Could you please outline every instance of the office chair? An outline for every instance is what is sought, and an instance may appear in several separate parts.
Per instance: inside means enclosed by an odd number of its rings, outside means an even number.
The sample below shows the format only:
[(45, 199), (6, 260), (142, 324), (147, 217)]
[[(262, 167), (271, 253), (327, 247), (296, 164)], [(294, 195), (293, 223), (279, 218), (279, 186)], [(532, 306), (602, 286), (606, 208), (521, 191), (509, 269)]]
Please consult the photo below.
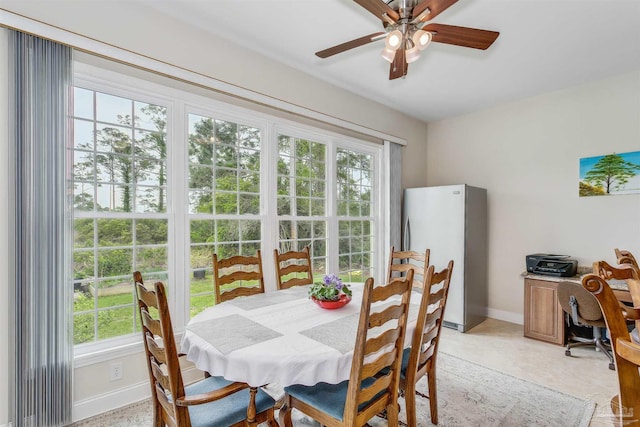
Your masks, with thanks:
[(569, 316), (575, 326), (591, 327), (593, 332), (593, 338), (588, 338), (580, 337), (570, 330), (570, 335), (567, 340), (567, 344), (565, 352), (565, 356), (571, 356), (571, 348), (592, 345), (597, 349), (601, 350), (609, 359), (609, 369), (615, 370), (615, 367), (610, 345), (603, 342), (602, 336), (602, 332), (606, 330), (606, 323), (601, 309), (596, 298), (586, 290), (579, 284), (571, 282), (560, 282), (557, 289), (559, 301), (569, 324)]

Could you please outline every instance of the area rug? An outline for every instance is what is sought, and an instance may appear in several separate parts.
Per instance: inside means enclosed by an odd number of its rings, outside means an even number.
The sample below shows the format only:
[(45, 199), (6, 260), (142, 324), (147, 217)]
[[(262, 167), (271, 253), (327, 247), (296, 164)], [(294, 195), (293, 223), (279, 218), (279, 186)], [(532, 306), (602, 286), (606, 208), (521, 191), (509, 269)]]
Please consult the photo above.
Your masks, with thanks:
[[(584, 427), (588, 426), (595, 408), (595, 403), (562, 393), (441, 352), (438, 356), (437, 377), (439, 426), (505, 426), (533, 426)], [(424, 398), (416, 397), (420, 403), (417, 407), (419, 426), (431, 426), (428, 401)], [(425, 377), (418, 384), (418, 389), (426, 393), (427, 387)]]
[[(438, 369), (437, 376), (439, 426), (450, 427), (511, 427), (519, 426), (535, 427), (588, 427), (596, 403), (577, 398), (494, 370), (442, 352), (438, 356)], [(146, 400), (112, 412), (103, 414), (87, 420), (75, 423), (73, 427), (143, 427), (152, 425), (151, 404)], [(418, 426), (431, 426), (428, 400), (420, 397), (416, 397)], [(293, 418), (295, 426), (316, 425), (313, 421), (294, 411)], [(368, 422), (371, 427), (382, 427), (388, 425), (386, 420), (377, 417)], [(276, 397), (282, 392), (282, 388), (272, 385), (266, 390)], [(418, 383), (418, 390), (426, 392), (426, 382), (424, 378)], [(406, 421), (404, 410), (404, 400), (401, 398), (401, 421)]]

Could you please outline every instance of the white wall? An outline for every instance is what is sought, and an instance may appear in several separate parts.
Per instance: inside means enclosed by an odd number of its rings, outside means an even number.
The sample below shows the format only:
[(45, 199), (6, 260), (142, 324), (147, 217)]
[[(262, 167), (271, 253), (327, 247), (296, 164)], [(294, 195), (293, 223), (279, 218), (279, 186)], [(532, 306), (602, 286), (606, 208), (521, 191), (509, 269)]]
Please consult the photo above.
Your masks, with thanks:
[(405, 139), (408, 143), (403, 155), (407, 161), (403, 176), (403, 184), (412, 186), (426, 184), (426, 173), (423, 162), (426, 152), (426, 124), (384, 105), (370, 101), (307, 75), (290, 67), (275, 62), (257, 53), (174, 20), (145, 6), (144, 2), (118, 2), (99, 0), (82, 2), (73, 0), (0, 0), (0, 7), (15, 13), (171, 64), (262, 94)]
[[(138, 5), (104, 2), (2, 0), (0, 6), (8, 10), (157, 59), (187, 68), (224, 81), (406, 139), (408, 144), (403, 153), (403, 186), (408, 187), (457, 183), (467, 183), (488, 188), (490, 228), (489, 303), (492, 316), (522, 322), (523, 286), (519, 275), (524, 268), (524, 255), (535, 252), (571, 253), (584, 265), (601, 258), (612, 260), (615, 246), (640, 253), (640, 195), (605, 198), (577, 198), (578, 159), (582, 157), (609, 153), (640, 150), (640, 75), (636, 73), (523, 101), (462, 117), (427, 125), (380, 104), (376, 104), (276, 63), (247, 50), (170, 20)], [(108, 361), (91, 363), (76, 368), (74, 382), (77, 419), (133, 401), (149, 392), (143, 357), (139, 353), (123, 358), (124, 379), (112, 384), (107, 379)], [(0, 335), (0, 426), (8, 419), (8, 409), (1, 393), (7, 393), (8, 366), (7, 362), (8, 330), (2, 327)], [(8, 325), (8, 276), (0, 278), (0, 325)], [(6, 276), (8, 241), (4, 237), (0, 244), (0, 271)], [(6, 168), (0, 163), (0, 201), (8, 189)], [(6, 135), (0, 134), (0, 161), (6, 162)], [(0, 209), (0, 231), (7, 232), (7, 211)], [(0, 121), (6, 120), (6, 96), (0, 96)], [(0, 75), (0, 85), (7, 80)], [(0, 87), (0, 95), (7, 89)]]
[[(1, 0), (0, 7), (18, 14), (152, 58), (182, 67), (278, 99), (405, 139), (407, 144), (403, 151), (403, 186), (426, 186), (426, 124), (383, 105), (375, 103), (310, 77), (289, 67), (278, 64), (260, 55), (179, 23), (146, 8), (142, 4), (106, 1), (81, 2), (72, 0), (47, 1)], [(104, 360), (100, 357), (83, 361), (74, 369), (74, 419), (80, 419), (130, 403), (148, 395), (149, 387), (145, 362), (141, 352), (117, 358), (123, 363), (123, 379), (115, 382), (108, 381), (108, 367), (113, 360)], [(9, 282), (0, 278), (0, 314), (5, 317)], [(0, 352), (0, 380), (8, 377), (8, 366), (4, 354)], [(8, 331), (0, 328), (0, 348), (8, 349)], [(5, 175), (0, 178), (0, 192), (6, 190)], [(0, 211), (0, 224), (6, 225), (6, 211)], [(9, 243), (3, 241), (0, 251), (6, 251)], [(0, 405), (0, 427), (3, 422), (3, 407)], [(0, 136), (3, 149), (7, 139)], [(0, 117), (6, 117), (0, 105)], [(1, 263), (6, 263), (6, 257), (0, 256)], [(0, 318), (0, 325), (9, 324)], [(7, 272), (0, 263), (0, 271)], [(7, 159), (0, 151), (0, 158)], [(0, 86), (0, 96), (4, 92)]]
[(615, 264), (614, 247), (640, 254), (640, 194), (603, 197), (578, 197), (579, 158), (640, 150), (640, 71), (540, 96), (472, 114), (429, 124), (427, 156), (428, 185), (464, 183), (487, 188), (489, 205), (489, 307), (491, 316), (521, 323), (523, 319), (523, 281), (519, 274), (525, 270), (525, 256), (534, 252), (568, 254), (578, 259), (580, 265), (590, 266), (593, 261), (603, 259)]
[[(9, 236), (8, 213), (6, 208), (0, 210), (0, 347), (0, 426), (7, 424), (9, 420), (9, 348), (10, 350), (9, 333), (10, 318), (9, 311)], [(8, 33), (5, 29), (0, 28), (0, 64), (6, 64), (0, 67), (0, 117), (0, 198), (5, 206), (9, 196), (8, 149), (8, 127), (7, 106), (8, 102), (7, 75), (8, 51), (7, 53)]]

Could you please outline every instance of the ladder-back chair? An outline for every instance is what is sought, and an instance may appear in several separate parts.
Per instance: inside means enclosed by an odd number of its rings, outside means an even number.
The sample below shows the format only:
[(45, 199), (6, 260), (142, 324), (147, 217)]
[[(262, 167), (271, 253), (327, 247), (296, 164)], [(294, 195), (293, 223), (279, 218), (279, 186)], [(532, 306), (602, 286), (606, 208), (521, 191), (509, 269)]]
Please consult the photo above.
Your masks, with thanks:
[[(425, 278), (424, 286), (416, 328), (411, 339), (411, 347), (404, 350), (402, 368), (400, 380), (400, 388), (404, 391), (406, 406), (408, 427), (415, 427), (417, 423), (415, 398), (416, 394), (429, 399), (431, 421), (434, 425), (438, 423), (437, 391), (436, 386), (436, 361), (444, 314), (454, 262), (450, 260), (447, 267), (436, 274), (434, 266), (429, 266)], [(428, 395), (417, 392), (416, 383), (425, 376), (427, 377)]]
[(296, 286), (313, 284), (312, 266), (309, 247), (307, 246), (301, 251), (291, 251), (280, 253), (278, 249), (274, 249), (274, 256), (276, 271), (277, 285), (279, 290), (285, 289)]
[(404, 277), (409, 270), (413, 270), (414, 272), (413, 286), (421, 289), (423, 288), (427, 270), (429, 265), (430, 250), (426, 249), (424, 253), (413, 251), (395, 251), (394, 246), (391, 246), (388, 268), (388, 276), (387, 281), (389, 282), (398, 277)]
[(636, 427), (640, 426), (640, 346), (631, 340), (624, 317), (640, 318), (640, 309), (627, 309), (624, 316), (617, 298), (604, 278), (594, 274), (590, 274), (582, 277), (582, 286), (596, 297), (602, 309), (611, 339), (616, 369), (618, 377), (619, 393), (611, 399), (611, 408), (615, 416), (615, 426)]
[(259, 423), (266, 422), (272, 427), (277, 427), (274, 415), (275, 400), (260, 389), (249, 389), (248, 384), (228, 381), (221, 377), (208, 377), (188, 386), (184, 386), (164, 284), (160, 282), (156, 282), (152, 291), (145, 286), (140, 271), (133, 274), (138, 307), (151, 387), (154, 417), (154, 427), (188, 427), (255, 426)]
[(614, 251), (617, 259), (618, 264), (629, 264), (634, 266), (638, 270), (640, 270), (640, 267), (636, 259), (632, 253), (626, 250), (621, 250), (615, 247)]
[(264, 282), (262, 266), (261, 253), (259, 249), (255, 256), (234, 256), (220, 260), (215, 252), (213, 255), (213, 267), (216, 304), (242, 296), (247, 296), (262, 293), (264, 293)]
[[(634, 307), (640, 307), (640, 274), (637, 268), (628, 263), (624, 263), (617, 266), (613, 266), (604, 261), (598, 261), (593, 263), (593, 273), (599, 276), (606, 281), (616, 280), (625, 282), (629, 293), (620, 290), (612, 289), (612, 291), (619, 301), (622, 309), (626, 311), (629, 306), (623, 302), (629, 303)], [(632, 332), (632, 337), (635, 342), (640, 343), (640, 339), (639, 335), (640, 329), (640, 320), (635, 320), (635, 328)], [(630, 323), (632, 319), (627, 319)]]
[[(285, 387), (284, 404), (279, 413), (280, 425), (287, 427), (292, 427), (291, 413), (292, 409), (297, 409), (327, 427), (350, 426), (363, 426), (372, 418), (382, 411), (386, 410), (389, 426), (398, 426), (398, 398), (404, 334), (407, 320), (413, 271), (409, 271), (406, 277), (394, 281), (384, 286), (374, 287), (372, 278), (367, 279), (365, 284), (357, 334), (349, 379), (337, 384), (320, 383), (312, 386), (294, 385)], [(387, 372), (383, 375), (377, 375), (383, 370)], [(375, 312), (371, 307), (375, 304)]]

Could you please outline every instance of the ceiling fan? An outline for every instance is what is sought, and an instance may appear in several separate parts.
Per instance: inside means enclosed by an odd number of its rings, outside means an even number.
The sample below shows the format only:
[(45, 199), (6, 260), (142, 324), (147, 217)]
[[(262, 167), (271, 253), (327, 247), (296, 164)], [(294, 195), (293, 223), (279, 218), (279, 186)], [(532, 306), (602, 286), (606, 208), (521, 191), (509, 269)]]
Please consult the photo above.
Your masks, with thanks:
[(432, 41), (437, 42), (485, 50), (497, 39), (499, 32), (428, 22), (459, 0), (393, 0), (388, 3), (381, 0), (353, 0), (358, 4), (363, 7), (382, 21), (384, 31), (374, 33), (316, 52), (317, 57), (324, 58), (379, 40), (385, 39), (385, 46), (381, 56), (391, 64), (389, 78), (391, 80), (406, 76), (408, 69), (408, 64), (418, 59), (420, 52), (426, 48)]

